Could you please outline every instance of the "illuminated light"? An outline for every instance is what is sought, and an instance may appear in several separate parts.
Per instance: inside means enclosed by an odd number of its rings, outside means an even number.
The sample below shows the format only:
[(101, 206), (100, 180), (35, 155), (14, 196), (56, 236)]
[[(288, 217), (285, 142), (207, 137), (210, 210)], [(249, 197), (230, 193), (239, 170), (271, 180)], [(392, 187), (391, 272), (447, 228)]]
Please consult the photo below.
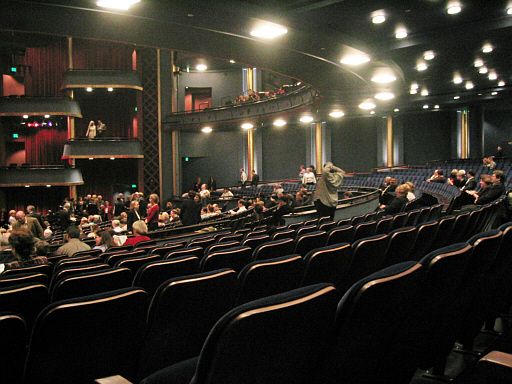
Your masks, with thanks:
[(93, 88), (91, 87), (87, 87), (86, 90), (88, 92), (92, 92), (93, 90)]
[(109, 92), (113, 92), (114, 89), (112, 87), (108, 87), (110, 88), (107, 88), (108, 93)]
[(44, 117), (46, 119), (50, 118), (50, 115), (49, 114), (45, 114)]
[(53, 124), (51, 121), (46, 124), (50, 127), (54, 126), (53, 125)]
[(499, 93), (495, 91), (490, 94), (494, 96), (498, 94)]
[(485, 64), (484, 63), (482, 59), (479, 58), (475, 59), (474, 64), (474, 65), (476, 68), (481, 67)]
[(282, 127), (286, 125), (288, 123), (285, 120), (281, 119), (276, 119), (273, 123), (274, 126), (278, 127)]
[(425, 60), (429, 61), (434, 59), (435, 58), (435, 54), (434, 51), (431, 50), (429, 51), (424, 52), (423, 57)]
[(427, 96), (429, 95), (429, 91), (427, 89), (423, 89), (421, 92), (421, 96)]
[(41, 126), (42, 124), (42, 126), (46, 126), (47, 123), (46, 122), (42, 122)]
[(487, 43), (483, 45), (482, 50), (483, 53), (488, 53), (492, 52), (494, 48), (490, 43)]
[(407, 30), (405, 28), (401, 27), (402, 28), (398, 28), (395, 32), (395, 38), (399, 39), (403, 39), (407, 37), (408, 35)]
[(23, 117), (23, 119), (28, 119), (29, 117), (29, 115), (25, 114), (21, 117)]
[(343, 111), (338, 110), (334, 110), (329, 113), (329, 116), (335, 118), (340, 118), (344, 116), (345, 115)]
[(376, 100), (377, 99), (383, 101), (385, 101), (393, 99), (395, 97), (394, 93), (390, 92), (380, 92), (375, 95)]
[(374, 113), (376, 112), (372, 110), (370, 113), (372, 115), (376, 114)]
[(260, 22), (252, 31), (251, 29), (250, 35), (254, 37), (266, 39), (273, 39), (283, 35), (288, 32), (287, 28), (281, 25), (275, 23), (269, 22)]
[(231, 60), (230, 58), (229, 63), (234, 64), (236, 63), (236, 61), (232, 59)]
[(395, 112), (399, 112), (400, 111), (399, 108), (395, 108), (394, 111)]
[(96, 2), (97, 6), (111, 9), (122, 10), (127, 10), (132, 6), (140, 2), (140, 0), (99, 0)]
[(489, 73), (488, 78), (490, 80), (497, 80), (498, 76), (496, 73), (496, 72), (493, 71)]
[(369, 56), (366, 54), (362, 53), (360, 54), (348, 54), (342, 57), (340, 61), (340, 63), (351, 66), (363, 65), (361, 64), (367, 63), (371, 60)]
[(384, 14), (380, 13), (376, 14), (375, 13), (372, 17), (372, 23), (375, 24), (381, 24), (385, 22), (386, 20), (386, 18)]
[(499, 81), (498, 84), (498, 86), (502, 87), (505, 86), (505, 82), (503, 81)]
[(110, 157), (110, 160), (115, 160), (115, 157)]
[(411, 89), (410, 92), (411, 95), (413, 95), (417, 94), (417, 89)]
[(460, 99), (460, 96), (456, 95), (458, 96), (454, 96), (453, 99), (456, 100)]
[(16, 72), (17, 74), (17, 67), (15, 66), (11, 66), (10, 68), (10, 72), (15, 74)]
[(424, 104), (426, 105), (423, 105), (423, 109), (429, 109), (429, 105), (428, 104)]
[(462, 7), (460, 3), (457, 1), (452, 1), (450, 2), (449, 2), (446, 8), (447, 13), (450, 15), (454, 15), (459, 13), (462, 11)]
[(372, 76), (371, 81), (376, 83), (383, 84), (387, 84), (396, 81), (396, 76), (390, 71), (385, 69), (381, 69), (381, 70), (376, 71), (374, 75)]
[(95, 159), (91, 157), (87, 159), (92, 160)]
[(35, 127), (39, 127), (39, 123), (36, 122), (32, 125)]
[(458, 74), (455, 74), (453, 79), (453, 83), (456, 84), (461, 84), (463, 81), (462, 77)]
[(305, 116), (301, 116), (299, 120), (301, 121), (299, 122), (306, 123), (310, 123), (314, 121), (314, 118), (310, 115), (303, 115)]
[(468, 90), (470, 90), (474, 88), (474, 86), (473, 82), (469, 81), (467, 81), (465, 85), (465, 88)]
[(508, 15), (512, 15), (512, 7), (508, 7), (506, 11), (506, 12)]
[(253, 124), (251, 123), (243, 123), (241, 126), (242, 129), (248, 130), (253, 128)]
[(203, 63), (196, 65), (196, 67), (195, 67), (197, 71), (203, 71), (207, 70), (207, 65), (205, 64), (201, 64)]
[(191, 159), (187, 156), (185, 158), (184, 156), (184, 161), (187, 162)]
[(25, 188), (29, 188), (31, 186), (29, 185), (25, 185)]
[(434, 107), (434, 109), (439, 109), (440, 107), (440, 106), (436, 104)]
[(479, 72), (480, 74), (484, 74), (488, 73), (488, 71), (487, 67), (483, 66), (479, 68)]
[(137, 188), (137, 184), (131, 184), (131, 188), (135, 188), (133, 189)]
[(359, 104), (359, 108), (365, 110), (370, 110), (375, 108), (376, 106), (376, 104), (371, 100), (367, 100)]
[(411, 83), (410, 89), (416, 89), (416, 91), (419, 87), (420, 86), (416, 83)]
[(46, 185), (47, 188), (50, 188), (52, 186), (50, 185)]
[(428, 69), (428, 65), (424, 62), (419, 62), (416, 66), (416, 70), (420, 72), (423, 71), (424, 71)]
[(18, 139), (19, 138), (19, 134), (17, 133), (13, 133), (12, 136), (13, 139)]
[(200, 130), (204, 133), (210, 133), (214, 130), (211, 127), (207, 126), (204, 127)]

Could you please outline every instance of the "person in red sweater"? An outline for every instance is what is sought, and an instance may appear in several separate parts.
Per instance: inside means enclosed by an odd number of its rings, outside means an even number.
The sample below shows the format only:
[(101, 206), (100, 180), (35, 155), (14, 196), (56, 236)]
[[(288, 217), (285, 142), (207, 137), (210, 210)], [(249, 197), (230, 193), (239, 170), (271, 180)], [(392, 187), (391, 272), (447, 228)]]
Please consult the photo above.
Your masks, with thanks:
[(127, 239), (123, 245), (129, 245), (134, 246), (140, 242), (143, 241), (147, 241), (151, 240), (147, 235), (148, 229), (146, 225), (143, 220), (138, 220), (133, 223), (132, 227), (132, 231), (134, 235), (134, 236)]
[(149, 197), (149, 203), (148, 205), (146, 221), (149, 231), (152, 231), (158, 229), (158, 221), (160, 209), (159, 205), (159, 198), (157, 194), (151, 194)]

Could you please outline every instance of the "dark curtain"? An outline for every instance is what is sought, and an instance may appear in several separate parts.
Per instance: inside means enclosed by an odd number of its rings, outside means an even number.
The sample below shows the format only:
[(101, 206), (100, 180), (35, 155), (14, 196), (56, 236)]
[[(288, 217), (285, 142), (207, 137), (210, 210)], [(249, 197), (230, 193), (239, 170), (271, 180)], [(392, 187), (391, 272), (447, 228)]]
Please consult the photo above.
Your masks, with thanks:
[(49, 209), (55, 212), (62, 203), (65, 197), (69, 196), (69, 187), (52, 187), (48, 188), (44, 187), (34, 187), (26, 188), (23, 187), (19, 188), (5, 188), (6, 204), (6, 209), (25, 210), (27, 205), (34, 205), (37, 211), (46, 214)]
[(134, 48), (133, 46), (115, 43), (90, 40), (74, 39), (73, 44), (73, 63), (74, 69), (89, 69), (87, 70), (100, 69), (129, 70), (132, 68), (132, 55)]
[(61, 156), (62, 156), (64, 144), (67, 139), (67, 130), (59, 127), (60, 128), (34, 128), (35, 132), (28, 134), (25, 140), (26, 162), (32, 165), (53, 165), (62, 164)]

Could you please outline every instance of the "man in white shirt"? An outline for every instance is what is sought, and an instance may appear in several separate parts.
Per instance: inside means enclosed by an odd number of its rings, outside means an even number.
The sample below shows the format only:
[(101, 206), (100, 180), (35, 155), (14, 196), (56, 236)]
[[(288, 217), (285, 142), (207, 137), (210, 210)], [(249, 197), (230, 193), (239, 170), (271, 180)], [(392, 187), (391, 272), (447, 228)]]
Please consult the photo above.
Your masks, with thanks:
[(244, 169), (242, 167), (240, 170), (240, 182), (242, 187), (244, 187), (247, 181), (247, 175)]
[(314, 173), (312, 171), (311, 167), (308, 167), (302, 178), (302, 184), (307, 185), (311, 185), (316, 184), (316, 177)]
[(232, 210), (229, 211), (230, 214), (237, 214), (241, 213), (245, 211), (247, 211), (244, 200), (239, 200), (238, 202), (238, 206)]

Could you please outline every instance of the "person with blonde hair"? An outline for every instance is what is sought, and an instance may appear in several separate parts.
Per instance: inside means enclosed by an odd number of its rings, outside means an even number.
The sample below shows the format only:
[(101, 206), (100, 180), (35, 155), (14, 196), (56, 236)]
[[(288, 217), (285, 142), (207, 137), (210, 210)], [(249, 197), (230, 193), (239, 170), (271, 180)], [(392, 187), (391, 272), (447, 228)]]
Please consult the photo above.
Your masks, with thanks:
[(86, 137), (89, 139), (95, 139), (97, 132), (97, 128), (95, 122), (91, 120), (87, 128)]
[(134, 246), (140, 242), (143, 241), (147, 241), (152, 240), (147, 236), (148, 230), (148, 228), (145, 222), (141, 220), (138, 220), (133, 223), (132, 227), (132, 231), (134, 236), (129, 238), (125, 241), (123, 245), (129, 245)]
[(404, 184), (408, 186), (408, 188), (406, 196), (407, 200), (410, 201), (414, 200), (416, 197), (414, 193), (415, 189), (415, 184), (409, 181)]
[(148, 228), (150, 231), (158, 229), (158, 221), (160, 209), (159, 204), (159, 198), (157, 194), (150, 194), (149, 199), (149, 203), (147, 208), (147, 212), (146, 221)]

